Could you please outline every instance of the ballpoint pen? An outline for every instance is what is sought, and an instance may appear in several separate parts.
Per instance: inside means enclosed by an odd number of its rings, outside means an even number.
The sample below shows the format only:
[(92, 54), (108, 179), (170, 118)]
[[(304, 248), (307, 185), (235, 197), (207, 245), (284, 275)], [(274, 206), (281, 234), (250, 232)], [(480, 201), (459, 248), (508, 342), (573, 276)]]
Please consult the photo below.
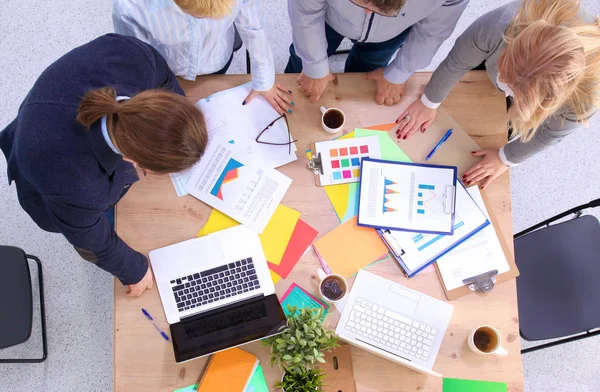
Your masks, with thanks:
[(322, 257), (320, 253), (313, 243), (313, 249), (324, 271), (327, 275), (331, 274), (332, 272), (328, 265)]
[(435, 153), (441, 146), (444, 142), (448, 140), (452, 133), (452, 129), (449, 129), (447, 132), (427, 156), (425, 160), (426, 161), (428, 161)]
[(146, 310), (142, 308), (142, 311), (145, 316), (149, 319), (157, 330), (162, 336), (166, 341), (169, 341), (169, 338), (165, 332), (161, 331), (159, 327), (158, 327), (153, 319), (150, 315)]

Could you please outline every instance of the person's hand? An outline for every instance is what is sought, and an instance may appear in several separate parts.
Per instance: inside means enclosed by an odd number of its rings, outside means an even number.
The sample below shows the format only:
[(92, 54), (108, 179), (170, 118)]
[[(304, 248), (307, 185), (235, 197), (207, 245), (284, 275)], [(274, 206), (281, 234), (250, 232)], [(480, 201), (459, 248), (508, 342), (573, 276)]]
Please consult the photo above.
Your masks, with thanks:
[(418, 130), (424, 132), (429, 127), (436, 117), (437, 109), (431, 109), (426, 106), (419, 99), (414, 102), (400, 115), (396, 121), (396, 123), (400, 125), (396, 133), (398, 139), (406, 139), (412, 135)]
[(483, 156), (482, 160), (463, 174), (463, 181), (467, 186), (479, 181), (482, 181), (481, 187), (484, 189), (495, 179), (507, 170), (509, 168), (500, 160), (499, 150), (495, 149), (491, 150), (481, 150), (471, 152), (475, 156)]
[(271, 89), (264, 91), (256, 91), (253, 88), (242, 104), (245, 105), (249, 103), (258, 95), (262, 96), (266, 101), (270, 103), (277, 112), (282, 115), (287, 112), (291, 114), (294, 103), (292, 100), (292, 92), (277, 82), (276, 81)]
[(384, 68), (381, 68), (367, 73), (366, 79), (376, 81), (377, 85), (377, 91), (375, 99), (376, 103), (380, 105), (383, 104), (390, 106), (396, 104), (401, 100), (404, 90), (404, 84), (395, 84), (388, 81), (384, 76)]
[(303, 71), (297, 78), (298, 88), (304, 95), (308, 97), (310, 102), (314, 103), (318, 101), (325, 90), (329, 82), (332, 81), (336, 82), (336, 77), (331, 72), (323, 78), (315, 79), (306, 76)]
[(134, 297), (139, 297), (145, 290), (153, 288), (154, 282), (153, 274), (150, 267), (148, 265), (148, 269), (144, 277), (136, 284), (128, 285), (127, 292), (127, 296)]

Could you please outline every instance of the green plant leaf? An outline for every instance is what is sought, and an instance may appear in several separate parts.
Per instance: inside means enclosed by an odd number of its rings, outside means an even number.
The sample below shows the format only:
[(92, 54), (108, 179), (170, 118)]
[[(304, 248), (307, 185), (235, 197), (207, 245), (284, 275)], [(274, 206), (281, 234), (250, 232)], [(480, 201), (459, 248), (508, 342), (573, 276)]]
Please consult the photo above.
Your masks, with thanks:
[(321, 357), (317, 357), (316, 359), (318, 362), (325, 363), (326, 361), (325, 362), (324, 358)]

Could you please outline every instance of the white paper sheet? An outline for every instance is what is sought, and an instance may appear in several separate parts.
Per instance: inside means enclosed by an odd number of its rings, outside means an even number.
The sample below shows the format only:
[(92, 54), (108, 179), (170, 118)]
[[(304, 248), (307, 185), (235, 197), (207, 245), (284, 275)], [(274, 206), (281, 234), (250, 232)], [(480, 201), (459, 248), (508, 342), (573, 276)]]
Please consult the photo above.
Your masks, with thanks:
[(451, 233), (453, 223), (452, 204), (455, 198), (452, 188), (447, 189), (455, 183), (455, 168), (445, 168), (408, 164), (376, 162), (364, 159), (362, 168), (358, 224), (375, 227), (423, 232)]
[(453, 235), (449, 235), (417, 233), (398, 231), (392, 231), (386, 235), (391, 235), (402, 248), (405, 253), (402, 256), (402, 260), (410, 272), (414, 271), (452, 246), (486, 223), (487, 218), (479, 206), (459, 182), (456, 188), (456, 211)]
[[(445, 286), (447, 290), (451, 290), (464, 286), (462, 280), (496, 269), (498, 270), (498, 274), (508, 272), (510, 268), (494, 228), (491, 224), (437, 260), (439, 270)], [(476, 186), (466, 189), (489, 219), (489, 215), (486, 209), (479, 188)]]
[(260, 234), (264, 229), (291, 184), (292, 180), (274, 169), (266, 166), (235, 146), (230, 144), (224, 139), (217, 139), (211, 141), (202, 159), (196, 167), (186, 186), (186, 192), (222, 212)]
[[(295, 143), (291, 147), (291, 153), (289, 145), (273, 145), (257, 143), (256, 138), (267, 125), (280, 116), (264, 98), (257, 97), (247, 104), (241, 105), (251, 90), (251, 82), (237, 87), (219, 92), (197, 102), (196, 105), (204, 114), (210, 139), (219, 139), (223, 138), (229, 143), (244, 149), (246, 153), (260, 157), (266, 166), (275, 168), (297, 160)], [(290, 139), (285, 120), (281, 118), (260, 137), (260, 141), (274, 143), (287, 143)], [(183, 197), (186, 193), (185, 188), (190, 175), (189, 170), (181, 173), (172, 174), (171, 178), (178, 195)]]

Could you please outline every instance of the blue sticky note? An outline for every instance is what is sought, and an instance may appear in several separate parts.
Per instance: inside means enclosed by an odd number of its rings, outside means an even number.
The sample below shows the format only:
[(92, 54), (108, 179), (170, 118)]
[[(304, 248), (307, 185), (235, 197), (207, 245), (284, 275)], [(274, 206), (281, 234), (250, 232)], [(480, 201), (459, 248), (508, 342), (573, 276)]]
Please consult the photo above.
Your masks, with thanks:
[(337, 171), (332, 173), (334, 181), (335, 180), (341, 180), (342, 178), (342, 176), (341, 172)]
[(358, 158), (352, 158), (351, 160), (352, 166), (360, 166), (360, 159)]
[(319, 300), (307, 292), (295, 283), (293, 283), (287, 291), (282, 298), (281, 303), (283, 309), (286, 316), (289, 316), (288, 306), (295, 306), (300, 309), (303, 308), (324, 308), (323, 317), (328, 313), (329, 305)]

